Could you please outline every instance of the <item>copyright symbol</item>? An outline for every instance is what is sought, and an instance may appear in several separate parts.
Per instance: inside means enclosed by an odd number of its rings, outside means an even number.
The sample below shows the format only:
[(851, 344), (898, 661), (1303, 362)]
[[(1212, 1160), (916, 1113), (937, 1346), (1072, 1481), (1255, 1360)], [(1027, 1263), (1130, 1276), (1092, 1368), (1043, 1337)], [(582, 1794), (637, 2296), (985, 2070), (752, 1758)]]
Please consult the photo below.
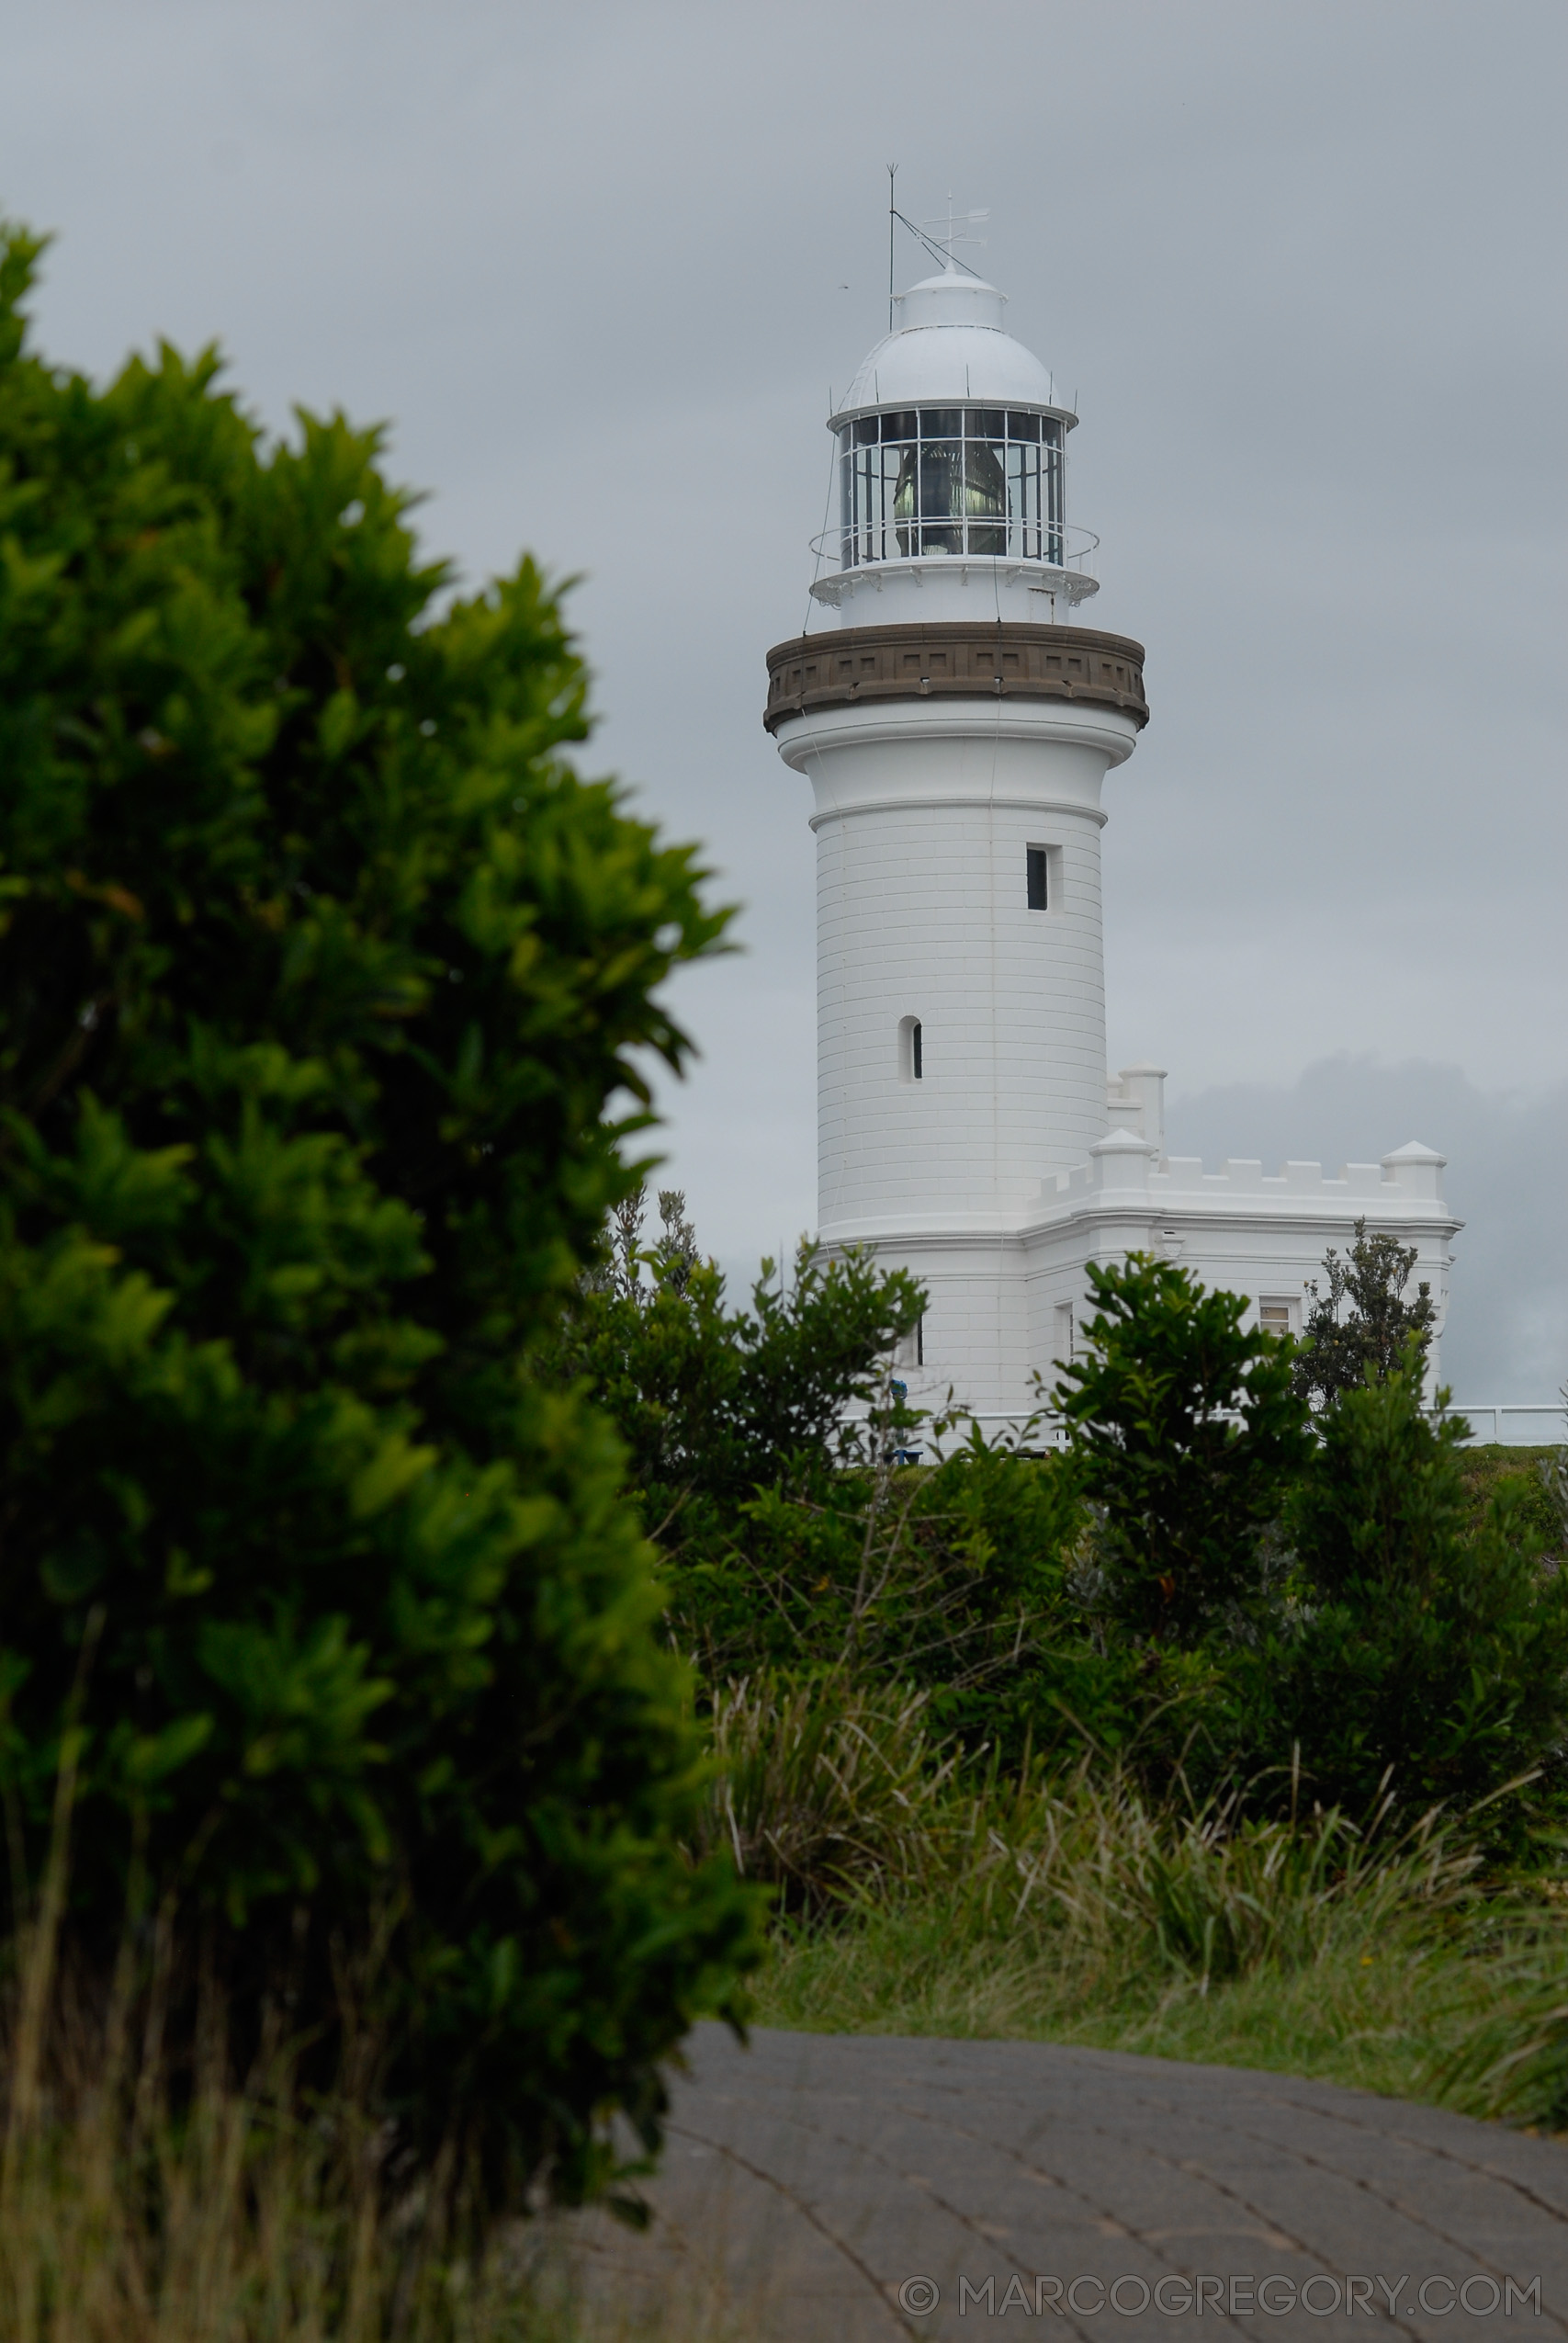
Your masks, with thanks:
[(941, 2300), (940, 2288), (934, 2281), (927, 2276), (916, 2275), (906, 2279), (897, 2288), (897, 2298), (900, 2309), (913, 2315), (925, 2316), (937, 2307)]

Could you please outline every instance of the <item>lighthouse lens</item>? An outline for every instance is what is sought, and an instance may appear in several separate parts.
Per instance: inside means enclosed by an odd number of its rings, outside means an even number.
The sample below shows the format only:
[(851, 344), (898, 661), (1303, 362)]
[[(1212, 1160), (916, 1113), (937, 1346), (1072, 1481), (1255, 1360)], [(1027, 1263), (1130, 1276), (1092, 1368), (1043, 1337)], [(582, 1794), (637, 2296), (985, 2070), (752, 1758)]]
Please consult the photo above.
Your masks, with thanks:
[(1002, 556), (1008, 551), (1007, 495), (1002, 465), (1003, 446), (972, 438), (965, 442), (964, 494), (969, 552), (981, 555)]
[[(919, 509), (922, 521), (922, 549), (926, 553), (957, 554), (963, 552), (963, 446), (959, 438), (922, 439), (919, 450)], [(931, 526), (951, 520), (958, 526)]]

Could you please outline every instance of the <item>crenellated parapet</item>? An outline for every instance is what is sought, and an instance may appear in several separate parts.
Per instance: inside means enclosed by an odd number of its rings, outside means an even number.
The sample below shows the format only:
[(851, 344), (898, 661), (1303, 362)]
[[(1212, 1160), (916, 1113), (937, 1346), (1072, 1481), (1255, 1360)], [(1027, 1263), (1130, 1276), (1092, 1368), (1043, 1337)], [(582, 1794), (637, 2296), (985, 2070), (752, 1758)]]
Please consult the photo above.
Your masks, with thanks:
[(1426, 1206), (1434, 1221), (1450, 1219), (1439, 1180), (1447, 1159), (1416, 1140), (1371, 1163), (1350, 1163), (1329, 1174), (1319, 1161), (1287, 1160), (1276, 1174), (1266, 1173), (1261, 1160), (1232, 1159), (1212, 1172), (1200, 1158), (1162, 1158), (1156, 1143), (1130, 1128), (1113, 1128), (1089, 1150), (1089, 1160), (1043, 1183), (1042, 1207), (1099, 1196), (1145, 1198), (1152, 1206), (1170, 1205), (1186, 1213), (1209, 1207), (1228, 1216), (1239, 1209), (1248, 1216), (1275, 1209), (1287, 1216), (1311, 1210), (1342, 1224), (1348, 1217), (1376, 1219), (1381, 1208), (1402, 1219)]

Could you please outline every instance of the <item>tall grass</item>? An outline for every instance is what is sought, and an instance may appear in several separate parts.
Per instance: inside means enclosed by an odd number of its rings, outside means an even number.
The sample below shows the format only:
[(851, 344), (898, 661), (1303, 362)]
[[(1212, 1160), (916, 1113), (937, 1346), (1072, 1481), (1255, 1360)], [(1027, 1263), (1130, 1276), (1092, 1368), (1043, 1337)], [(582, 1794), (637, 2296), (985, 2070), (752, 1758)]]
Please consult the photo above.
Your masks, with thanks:
[[(475, 2219), (454, 2171), (394, 2169), (390, 2132), (367, 2113), (375, 2044), (350, 2037), (339, 2088), (325, 2097), (300, 2088), (279, 2004), (247, 2075), (234, 2074), (222, 1993), (209, 1975), (199, 1994), (194, 2038), (173, 2069), (162, 2021), (177, 1936), (169, 1904), (143, 1923), (129, 1913), (111, 1977), (96, 1977), (71, 1954), (63, 1935), (79, 1738), (73, 1714), (63, 1733), (48, 1856), (37, 1891), (28, 1898), (14, 1865), (13, 1903), (21, 1919), (0, 1952), (0, 2333), (6, 2343), (499, 2343), (565, 2332), (558, 2319), (541, 2320), (538, 2293), (515, 2242)], [(355, 1998), (347, 1974), (341, 1978), (345, 2011)]]
[(1481, 1860), (1435, 1813), (1404, 1826), (1387, 1796), (1359, 1822), (1336, 1810), (1292, 1822), (1250, 1818), (1243, 1787), (1201, 1803), (1149, 1800), (1128, 1768), (1089, 1758), (1063, 1774), (1027, 1766), (1011, 1783), (931, 1733), (925, 1697), (869, 1691), (831, 1677), (807, 1682), (736, 1683), (715, 1703), (714, 1737), (719, 1773), (709, 1801), (707, 1841), (728, 1838), (740, 1869), (779, 1884), (790, 1907), (810, 1913), (866, 1909), (873, 1901), (934, 1896), (964, 1911), (966, 1930), (1048, 1937), (1062, 1953), (1091, 1952), (1098, 1960), (1211, 1981), (1244, 1975), (1262, 1964), (1293, 1967), (1318, 1957), (1353, 1908), (1359, 1928), (1379, 1929), (1397, 1913), (1446, 1910), (1465, 1896)]
[[(351, 2090), (310, 2100), (293, 2088), (286, 2058), (236, 2083), (230, 2071), (218, 1998), (209, 1998), (194, 2071), (173, 2091), (151, 2029), (115, 2044), (113, 2025), (58, 1974), (47, 1999), (16, 1994), (5, 2049), (10, 2091), (0, 2190), (0, 2331), (9, 2343), (483, 2343), (522, 2333), (525, 2300), (514, 2254), (457, 2235), (446, 2213), (447, 2191), (386, 2169), (387, 2139)], [(23, 1951), (23, 1979), (39, 1941), (36, 1927)]]
[[(386, 2171), (384, 2135), (348, 2097), (289, 2105), (276, 2076), (236, 2088), (215, 2054), (185, 2103), (173, 2107), (157, 2088), (138, 2092), (135, 2059), (114, 2092), (84, 2053), (102, 2051), (102, 2033), (76, 2032), (57, 2021), (43, 2047), (41, 2081), (26, 2130), (14, 2132), (0, 2195), (0, 2334), (6, 2343), (736, 2343), (749, 2329), (716, 2260), (660, 2252), (658, 2239), (635, 2244), (603, 2207), (575, 2213), (554, 2210), (459, 2235), (441, 2213), (445, 2191)], [(706, 2290), (694, 2300), (694, 2272)]]
[(920, 1872), (951, 1804), (958, 1756), (937, 1744), (929, 1726), (927, 1696), (831, 1677), (803, 1681), (762, 1677), (729, 1684), (714, 1700), (711, 1734), (717, 1768), (696, 1853), (728, 1846), (741, 1874), (775, 1885), (786, 1907), (821, 1911), (857, 1887), (908, 1879)]

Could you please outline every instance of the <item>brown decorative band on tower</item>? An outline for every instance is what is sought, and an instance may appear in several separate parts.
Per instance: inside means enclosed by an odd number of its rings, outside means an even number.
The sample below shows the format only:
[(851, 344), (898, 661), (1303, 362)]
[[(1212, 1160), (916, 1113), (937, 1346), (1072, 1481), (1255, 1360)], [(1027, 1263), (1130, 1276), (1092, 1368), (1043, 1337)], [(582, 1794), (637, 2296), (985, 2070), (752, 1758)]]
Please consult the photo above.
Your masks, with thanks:
[(1002, 621), (871, 626), (798, 637), (768, 651), (769, 691), (763, 723), (770, 733), (788, 719), (830, 707), (921, 697), (955, 696), (1067, 700), (1125, 710), (1142, 730), (1149, 717), (1143, 680), (1144, 646), (1127, 638), (1077, 628)]

